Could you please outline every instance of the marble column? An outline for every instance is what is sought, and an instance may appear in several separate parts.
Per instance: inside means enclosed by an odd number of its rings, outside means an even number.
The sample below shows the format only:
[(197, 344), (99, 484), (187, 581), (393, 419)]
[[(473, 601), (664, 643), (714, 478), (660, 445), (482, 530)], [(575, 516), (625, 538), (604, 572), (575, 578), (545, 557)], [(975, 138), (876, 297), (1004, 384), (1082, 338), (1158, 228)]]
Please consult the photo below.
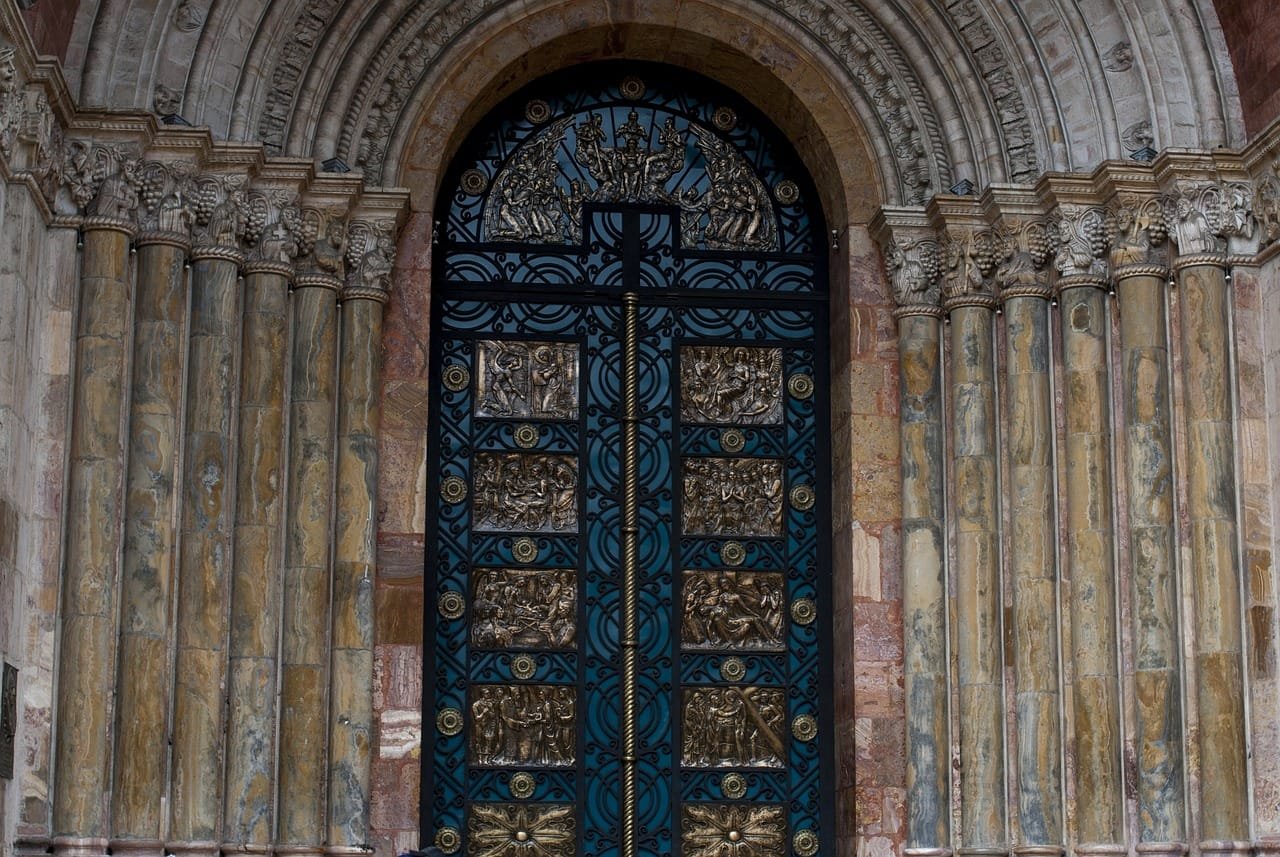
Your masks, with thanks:
[[(1077, 855), (1121, 853), (1123, 796), (1120, 768), (1120, 717), (1117, 656), (1116, 575), (1114, 556), (1112, 446), (1108, 348), (1109, 324), (1107, 280), (1101, 275), (1085, 272), (1061, 276), (1057, 283), (1062, 342), (1065, 422), (1066, 542), (1071, 604), (1073, 678), (1070, 689), (1074, 722), (1074, 773)], [(1062, 252), (1069, 260), (1078, 242), (1064, 240)]]
[(1177, 556), (1166, 297), (1169, 272), (1166, 265), (1155, 263), (1150, 232), (1153, 217), (1162, 233), (1162, 216), (1153, 201), (1122, 201), (1115, 211), (1120, 233), (1112, 257), (1120, 323), (1129, 534), (1128, 547), (1130, 578), (1136, 720), (1132, 725), (1136, 750), (1136, 791), (1138, 815), (1139, 850), (1145, 854), (1179, 855), (1186, 851), (1182, 691), (1179, 662)]
[(192, 290), (188, 368), (181, 539), (179, 557), (174, 702), (171, 819), (168, 849), (174, 854), (217, 855), (221, 844), (220, 818), (222, 806), (225, 672), (227, 664), (226, 626), (231, 570), (231, 450), (238, 316), (240, 250), (222, 244), (197, 245), (193, 251)]
[(1064, 840), (1062, 804), (1057, 559), (1053, 402), (1049, 328), (1049, 301), (1052, 296), (1041, 256), (1038, 260), (1028, 245), (1044, 238), (1044, 224), (1032, 222), (1013, 232), (1010, 262), (1002, 269), (1000, 287), (1006, 334), (1007, 433), (1005, 439), (1008, 468), (1009, 569), (1013, 595), (1014, 692), (1016, 714), (1017, 806), (1018, 854), (1056, 855), (1062, 853)]
[(1207, 854), (1249, 854), (1248, 774), (1245, 749), (1244, 688), (1242, 661), (1240, 570), (1236, 516), (1236, 488), (1229, 293), (1225, 256), (1187, 254), (1180, 244), (1176, 267), (1180, 307), (1184, 404), (1187, 449), (1186, 483), (1195, 615), (1194, 641), (1197, 689), (1201, 800), (1201, 852)]
[(319, 853), (326, 834), (326, 760), (329, 666), (329, 610), (336, 362), (338, 278), (321, 274), (299, 275), (293, 295), (293, 336), (289, 414), (288, 500), (286, 509), (278, 782), (278, 809), (277, 854), (298, 855)]
[(172, 581), (175, 541), (175, 490), (181, 435), (180, 424), (187, 281), (185, 264), (190, 242), (186, 233), (146, 231), (138, 237), (138, 267), (126, 481), (119, 667), (117, 682), (112, 807), (112, 854), (162, 857), (168, 744), (158, 738), (167, 734), (172, 673), (170, 667)]
[(223, 849), (267, 851), (273, 830), (277, 663), (280, 622), (280, 588), (283, 553), (282, 513), (284, 502), (284, 408), (289, 336), (288, 320), (289, 290), (294, 270), (288, 264), (258, 260), (246, 263), (238, 424), (237, 477), (231, 593), (228, 684), (229, 692)]
[(327, 852), (331, 854), (359, 853), (369, 840), (369, 780), (374, 733), (373, 710), (374, 579), (376, 568), (376, 503), (382, 315), (387, 293), (384, 289), (347, 286), (342, 293), (341, 357), (339, 374), (337, 475), (332, 616), (332, 669), (329, 729), (329, 794)]
[[(948, 713), (947, 607), (944, 570), (944, 469), (941, 364), (941, 316), (936, 285), (917, 291), (925, 282), (903, 282), (913, 273), (920, 278), (920, 259), (898, 266), (894, 278), (899, 307), (895, 313), (898, 322), (903, 550), (903, 597), (907, 734), (907, 854), (923, 857), (950, 854), (949, 746)], [(937, 253), (931, 241), (927, 248), (912, 247), (912, 256)]]
[(76, 336), (73, 403), (66, 508), (66, 540), (63, 569), (52, 828), (54, 854), (63, 857), (95, 857), (105, 854), (108, 843), (110, 721), (104, 697), (114, 685), (117, 602), (116, 574), (122, 527), (125, 438), (123, 423), (132, 317), (130, 240), (135, 231), (131, 220), (93, 215), (85, 220)]
[(973, 237), (951, 244), (948, 253), (950, 270), (944, 289), (944, 307), (949, 314), (951, 331), (949, 374), (951, 383), (954, 520), (954, 559), (961, 779), (961, 830), (959, 854), (993, 855), (1007, 852), (1004, 746), (1004, 700), (1001, 626), (1002, 594), (1000, 571), (993, 323), (996, 301), (976, 269)]

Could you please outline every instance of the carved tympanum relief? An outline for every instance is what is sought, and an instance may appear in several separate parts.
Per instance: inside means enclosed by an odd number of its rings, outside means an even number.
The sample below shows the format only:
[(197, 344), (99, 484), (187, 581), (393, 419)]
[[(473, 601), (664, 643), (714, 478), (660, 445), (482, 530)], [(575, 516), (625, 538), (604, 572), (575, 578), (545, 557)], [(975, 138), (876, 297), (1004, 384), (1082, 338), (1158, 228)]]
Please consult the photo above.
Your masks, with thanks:
[(468, 826), (469, 830), (468, 857), (571, 857), (575, 852), (575, 828), (574, 807), (569, 804), (491, 804), (477, 803), (472, 806)]
[(478, 531), (571, 532), (577, 529), (577, 488), (578, 466), (575, 456), (508, 453), (478, 453), (475, 457), (473, 528)]
[[(614, 145), (609, 146), (602, 113), (589, 113), (575, 126), (571, 116), (557, 120), (520, 148), (494, 180), (485, 209), (485, 232), (487, 239), (550, 243), (581, 242), (583, 204), (590, 202), (661, 202), (681, 208), (681, 241), (686, 246), (725, 250), (769, 250), (777, 248), (778, 234), (769, 191), (737, 150), (710, 130), (669, 114), (660, 123), (656, 112), (643, 123), (634, 109), (614, 132)], [(692, 134), (703, 164), (700, 169), (686, 170), (687, 136)], [(571, 151), (566, 138), (571, 129), (575, 138)]]
[(681, 764), (685, 767), (711, 768), (730, 767), (783, 768), (786, 752), (784, 738), (787, 693), (781, 688), (745, 686), (713, 687), (684, 687), (683, 695)]
[(477, 343), (476, 375), (477, 389), (475, 412), (477, 416), (569, 420), (576, 419), (578, 415), (578, 346), (572, 343), (482, 340)]
[(772, 459), (742, 458), (710, 458), (694, 457), (684, 461), (683, 498), (683, 531), (692, 535), (776, 536), (782, 533), (783, 484), (782, 461)]
[(471, 643), (481, 649), (531, 648), (558, 649), (572, 648), (575, 642), (577, 609), (577, 588), (576, 571), (565, 569), (492, 569), (473, 569), (473, 601), (471, 615)]
[(576, 703), (575, 688), (567, 686), (518, 684), (509, 686), (495, 685), (473, 685), (470, 690), (470, 748), (473, 763), (480, 766), (504, 766), (527, 765), (558, 767), (571, 766), (575, 759), (576, 737)]
[(781, 651), (785, 649), (783, 616), (784, 582), (781, 573), (738, 571), (685, 571), (683, 577), (683, 600), (681, 643), (685, 650), (754, 650)]
[(709, 804), (686, 804), (682, 810), (681, 831), (682, 853), (685, 857), (783, 857), (786, 853), (786, 818), (783, 806), (770, 805)]
[(681, 419), (687, 423), (734, 423), (742, 425), (780, 424), (782, 420), (782, 349), (738, 346), (696, 346), (683, 346), (680, 351)]

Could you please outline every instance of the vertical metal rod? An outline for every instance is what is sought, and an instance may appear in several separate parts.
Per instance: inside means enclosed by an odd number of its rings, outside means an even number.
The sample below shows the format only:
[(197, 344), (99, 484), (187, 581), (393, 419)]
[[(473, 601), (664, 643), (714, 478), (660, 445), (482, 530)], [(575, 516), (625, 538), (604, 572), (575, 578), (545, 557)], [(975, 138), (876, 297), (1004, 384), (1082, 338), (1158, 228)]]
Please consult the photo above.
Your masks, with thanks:
[(638, 295), (629, 292), (623, 295), (624, 317), (623, 368), (623, 455), (622, 498), (623, 634), (621, 642), (622, 666), (622, 857), (636, 857), (635, 813), (636, 789), (636, 683), (637, 679), (638, 521), (637, 447), (638, 399)]

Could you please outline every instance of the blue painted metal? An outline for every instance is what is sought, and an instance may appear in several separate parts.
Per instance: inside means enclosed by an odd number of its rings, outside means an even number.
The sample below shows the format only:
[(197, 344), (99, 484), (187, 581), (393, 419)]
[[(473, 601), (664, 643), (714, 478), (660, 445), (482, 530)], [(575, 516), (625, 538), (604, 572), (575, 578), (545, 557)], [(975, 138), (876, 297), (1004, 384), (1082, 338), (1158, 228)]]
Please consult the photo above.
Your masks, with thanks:
[[(467, 727), (453, 737), (434, 732), (435, 713), (449, 707), (467, 713), (470, 684), (514, 683), (506, 654), (470, 649), (466, 616), (449, 620), (433, 609), (440, 592), (451, 590), (469, 598), (472, 568), (521, 565), (511, 551), (518, 534), (473, 532), (470, 501), (450, 504), (436, 490), (447, 476), (471, 482), (474, 453), (517, 449), (513, 421), (475, 417), (474, 386), (453, 392), (439, 380), (449, 364), (475, 369), (476, 342), (487, 338), (578, 342), (581, 365), (577, 421), (542, 421), (536, 449), (579, 456), (578, 532), (532, 534), (540, 550), (532, 566), (578, 570), (578, 636), (573, 651), (539, 652), (533, 683), (571, 685), (578, 695), (577, 764), (572, 770), (529, 768), (537, 785), (528, 800), (575, 804), (578, 854), (608, 857), (619, 854), (619, 724), (621, 312), (621, 292), (640, 292), (640, 581), (639, 758), (638, 844), (643, 856), (680, 853), (680, 804), (725, 801), (719, 785), (727, 770), (685, 770), (680, 767), (682, 687), (725, 684), (718, 669), (726, 654), (679, 650), (681, 571), (720, 568), (723, 538), (681, 535), (682, 459), (692, 455), (721, 455), (716, 427), (680, 425), (678, 356), (681, 344), (754, 344), (783, 348), (785, 378), (804, 373), (816, 382), (813, 397), (786, 396), (783, 424), (742, 428), (747, 443), (737, 455), (781, 458), (788, 488), (803, 483), (817, 488), (817, 505), (804, 512), (786, 506), (782, 538), (738, 538), (747, 550), (742, 568), (784, 572), (788, 599), (810, 598), (819, 605), (819, 620), (805, 626), (788, 619), (786, 652), (741, 652), (747, 673), (741, 683), (787, 688), (788, 720), (804, 712), (818, 717), (819, 739), (804, 743), (787, 736), (786, 770), (741, 769), (749, 784), (742, 800), (785, 805), (790, 832), (811, 828), (834, 850), (830, 637), (825, 234), (811, 186), (792, 151), (750, 106), (715, 84), (658, 66), (606, 64), (547, 79), (515, 97), (475, 132), (446, 183), (433, 289), (432, 376), (435, 380), (430, 438), (422, 808), (423, 843), (446, 825), (466, 834), (468, 809), (474, 802), (511, 802), (510, 771), (474, 767), (467, 754)], [(767, 188), (789, 179), (801, 190), (794, 205), (773, 204), (779, 247), (766, 253), (681, 247), (679, 210), (666, 203), (586, 205), (580, 244), (487, 241), (483, 226), (486, 195), (463, 191), (463, 172), (478, 171), (491, 183), (522, 145), (553, 121), (600, 111), (616, 129), (633, 110), (652, 140), (669, 117), (714, 128), (715, 111), (728, 105), (737, 122), (721, 135), (745, 157)], [(627, 99), (618, 88), (626, 75), (644, 79), (645, 96)], [(691, 145), (680, 179), (697, 182), (700, 155)], [(582, 175), (567, 138), (560, 154), (565, 175)], [(534, 98), (548, 105), (547, 117), (533, 123), (524, 113)]]

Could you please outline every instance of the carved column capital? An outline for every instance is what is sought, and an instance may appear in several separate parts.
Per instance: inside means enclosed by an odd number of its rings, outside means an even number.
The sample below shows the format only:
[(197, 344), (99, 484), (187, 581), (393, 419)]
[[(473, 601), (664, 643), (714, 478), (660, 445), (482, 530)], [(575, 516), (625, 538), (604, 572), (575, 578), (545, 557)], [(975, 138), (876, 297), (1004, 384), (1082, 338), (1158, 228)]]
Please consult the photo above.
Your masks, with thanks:
[(1177, 248), (1174, 269), (1197, 265), (1214, 265), (1227, 268), (1233, 260), (1251, 260), (1257, 253), (1262, 237), (1262, 230), (1254, 214), (1255, 192), (1252, 184), (1241, 181), (1184, 184), (1162, 200), (1171, 238)]
[(248, 227), (247, 189), (248, 177), (242, 174), (204, 174), (194, 180), (192, 206), (194, 217), (192, 259), (210, 258), (223, 259), (241, 264), (243, 260), (241, 245)]
[(82, 225), (87, 229), (102, 229), (123, 232), (131, 237), (136, 234), (140, 198), (142, 161), (134, 151), (125, 147), (96, 145), (87, 141), (75, 140), (68, 145), (63, 166), (62, 177), (75, 213), (83, 215)]
[(1056, 247), (1051, 223), (1042, 218), (1003, 218), (996, 234), (997, 265), (994, 276), (1000, 302), (1004, 303), (1013, 298), (1030, 296), (1048, 299), (1053, 296), (1049, 281), (1048, 263), (1054, 258)]
[(249, 193), (246, 199), (246, 227), (242, 243), (246, 256), (245, 273), (273, 273), (293, 280), (295, 272), (295, 263), (302, 253), (306, 238), (301, 209), (297, 206), (297, 194), (281, 188), (266, 190), (256, 190)]
[(1057, 290), (1082, 286), (1108, 287), (1108, 252), (1110, 248), (1110, 238), (1107, 226), (1106, 212), (1102, 207), (1071, 204), (1058, 206), (1051, 216), (1055, 246), (1055, 265), (1058, 273)]
[(298, 286), (323, 287), (338, 291), (342, 289), (346, 275), (348, 244), (347, 211), (343, 208), (335, 207), (323, 208), (309, 207), (302, 210), (302, 238), (297, 266), (298, 272), (296, 282)]
[(145, 161), (141, 168), (138, 244), (169, 244), (190, 251), (192, 226), (194, 222), (192, 183), (196, 169), (194, 163), (182, 162)]
[(391, 221), (372, 222), (360, 220), (352, 222), (348, 231), (348, 244), (346, 256), (347, 270), (346, 283), (341, 293), (342, 300), (362, 299), (373, 300), (384, 303), (388, 300), (391, 276), (395, 255), (395, 223)]
[(1154, 276), (1168, 278), (1170, 252), (1169, 229), (1165, 208), (1158, 196), (1151, 194), (1123, 193), (1110, 200), (1107, 208), (1106, 219), (1110, 244), (1110, 262), (1113, 278), (1120, 279), (1133, 276)]
[(941, 277), (941, 245), (932, 229), (896, 230), (885, 242), (883, 248), (887, 272), (898, 308), (894, 316), (925, 315), (941, 317), (940, 297)]
[(970, 227), (947, 228), (944, 233), (940, 252), (942, 263), (942, 290), (943, 306), (946, 311), (965, 306), (979, 306), (992, 309), (997, 305), (994, 278), (1000, 253), (1000, 239), (993, 230)]

